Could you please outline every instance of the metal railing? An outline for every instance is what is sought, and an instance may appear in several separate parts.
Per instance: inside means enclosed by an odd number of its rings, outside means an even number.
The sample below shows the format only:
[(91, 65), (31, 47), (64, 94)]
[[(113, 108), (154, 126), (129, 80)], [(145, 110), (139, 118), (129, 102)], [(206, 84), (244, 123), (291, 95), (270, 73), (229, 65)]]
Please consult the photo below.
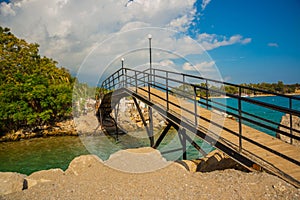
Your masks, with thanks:
[[(225, 115), (229, 115), (236, 119), (239, 124), (239, 132), (237, 133), (229, 129), (227, 131), (239, 137), (239, 151), (242, 151), (242, 144), (243, 140), (250, 142), (282, 157), (286, 157), (284, 155), (243, 136), (242, 130), (242, 124), (249, 125), (263, 132), (283, 135), (290, 138), (290, 144), (295, 140), (300, 141), (300, 137), (295, 134), (300, 132), (292, 126), (286, 126), (277, 121), (272, 120), (258, 115), (244, 108), (250, 105), (276, 113), (283, 115), (289, 114), (290, 125), (293, 125), (293, 116), (300, 116), (300, 110), (294, 109), (293, 104), (300, 104), (300, 98), (295, 96), (290, 96), (254, 88), (238, 85), (217, 80), (210, 79), (187, 74), (158, 69), (152, 69), (152, 74), (150, 74), (149, 69), (142, 71), (127, 68), (123, 68), (118, 70), (102, 82), (101, 87), (110, 91), (121, 88), (130, 88), (132, 92), (136, 92), (140, 89), (148, 93), (149, 101), (152, 94), (166, 103), (166, 111), (169, 111), (170, 105), (175, 106), (195, 116), (194, 121), (188, 122), (197, 127), (198, 119), (202, 119), (210, 122), (210, 120), (205, 118), (197, 113), (198, 106), (206, 107), (207, 109), (211, 109)], [(245, 91), (255, 94), (260, 94), (272, 95), (280, 97), (286, 101), (286, 105), (282, 106), (276, 105), (269, 102), (265, 102), (257, 98), (249, 98), (242, 95)], [(194, 110), (189, 110), (176, 104), (169, 100), (170, 95), (185, 99), (194, 104)], [(158, 96), (150, 91), (150, 87), (166, 92), (166, 97)], [(218, 98), (211, 97), (225, 97), (229, 97), (233, 101), (235, 105), (229, 105)], [(226, 85), (235, 88), (238, 92), (234, 94), (225, 91)], [(300, 162), (287, 157), (285, 158), (299, 165)], [(226, 128), (212, 122), (221, 128)], [(279, 130), (279, 127), (284, 128)]]
[[(197, 115), (197, 106), (200, 105), (209, 109), (213, 109), (222, 113), (236, 118), (240, 125), (240, 136), (242, 130), (241, 125), (242, 123), (251, 124), (256, 128), (264, 132), (275, 133), (286, 136), (290, 138), (290, 143), (293, 143), (293, 139), (300, 140), (300, 137), (294, 134), (295, 132), (300, 133), (300, 131), (293, 128), (293, 126), (287, 126), (255, 114), (248, 110), (243, 108), (243, 106), (252, 105), (274, 112), (279, 112), (283, 114), (289, 114), (290, 124), (293, 124), (293, 116), (300, 116), (300, 111), (293, 108), (293, 104), (300, 104), (300, 98), (295, 96), (290, 96), (254, 88), (238, 85), (217, 80), (209, 79), (192, 75), (174, 72), (158, 69), (152, 69), (152, 75), (150, 74), (149, 69), (142, 71), (126, 68), (118, 70), (102, 82), (101, 87), (109, 90), (132, 87), (136, 92), (138, 88), (145, 90), (144, 87), (152, 87), (166, 92), (166, 98), (158, 97), (167, 102), (167, 111), (171, 103), (168, 98), (170, 94), (186, 99), (194, 103), (194, 111), (186, 110), (188, 112), (195, 115), (195, 125), (197, 125), (197, 118), (202, 117)], [(242, 96), (245, 90), (248, 93), (256, 94), (261, 93), (261, 94), (278, 96), (286, 100), (287, 104), (286, 106), (281, 106), (262, 101), (257, 98), (255, 99)], [(236, 106), (230, 105), (221, 101), (217, 101), (211, 96), (218, 97), (230, 97), (232, 101), (235, 101)], [(227, 93), (224, 88), (226, 86), (237, 88), (238, 94)], [(279, 127), (289, 130), (289, 131), (280, 130)], [(176, 85), (180, 86), (182, 87), (176, 87)]]

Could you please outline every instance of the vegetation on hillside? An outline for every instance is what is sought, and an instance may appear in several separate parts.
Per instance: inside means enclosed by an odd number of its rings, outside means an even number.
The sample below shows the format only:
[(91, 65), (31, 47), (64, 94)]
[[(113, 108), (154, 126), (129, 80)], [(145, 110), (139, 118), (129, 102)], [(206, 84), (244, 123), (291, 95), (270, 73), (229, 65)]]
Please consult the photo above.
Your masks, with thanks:
[(66, 69), (57, 67), (57, 62), (49, 58), (39, 56), (38, 44), (30, 44), (23, 40), (18, 38), (11, 33), (9, 29), (0, 27), (0, 130), (2, 134), (8, 131), (17, 130), (21, 128), (30, 128), (40, 126), (46, 124), (51, 124), (64, 118), (70, 116), (72, 108), (72, 92), (74, 80)]
[[(241, 93), (244, 95), (263, 95), (266, 93), (252, 90), (251, 88), (255, 89), (259, 89), (267, 92), (271, 92), (283, 94), (295, 93), (300, 88), (300, 84), (296, 83), (296, 84), (285, 85), (282, 81), (278, 81), (278, 83), (264, 83), (251, 84), (253, 83), (248, 84), (244, 83), (239, 85), (249, 88), (251, 89), (248, 89), (242, 88)], [(205, 82), (200, 84), (195, 84), (200, 87), (196, 89), (197, 96), (200, 97), (205, 97), (207, 94), (209, 97), (214, 96), (220, 96), (222, 92), (223, 93), (225, 92), (231, 94), (238, 94), (239, 92), (239, 88), (235, 86), (223, 85), (216, 86), (212, 85), (208, 85), (208, 91), (206, 94), (206, 86)], [(184, 85), (180, 85), (172, 90), (174, 92), (182, 96), (187, 96), (187, 95), (193, 98), (194, 94), (194, 88), (191, 86)], [(214, 93), (213, 91), (218, 91), (218, 93)]]
[[(243, 86), (256, 89), (258, 89), (268, 91), (276, 93), (284, 94), (291, 93), (295, 93), (298, 88), (300, 88), (300, 84), (296, 83), (297, 84), (293, 84), (287, 85), (289, 84), (285, 84), (281, 81), (276, 82), (278, 83), (265, 83), (265, 82), (253, 84), (253, 83), (248, 84), (244, 83), (240, 85)], [(234, 94), (237, 94), (238, 92), (238, 88), (230, 86), (226, 86), (225, 88), (226, 92)], [(253, 94), (254, 93), (250, 90), (244, 90), (244, 93), (251, 94)], [(261, 92), (259, 93), (255, 93), (258, 94), (264, 94)]]

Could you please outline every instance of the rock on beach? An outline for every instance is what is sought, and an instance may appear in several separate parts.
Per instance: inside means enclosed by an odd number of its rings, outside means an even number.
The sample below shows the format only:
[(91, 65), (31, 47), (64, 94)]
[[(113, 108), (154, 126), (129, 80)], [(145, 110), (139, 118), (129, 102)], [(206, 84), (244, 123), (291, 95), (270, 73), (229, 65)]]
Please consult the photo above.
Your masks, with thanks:
[[(292, 116), (292, 125), (293, 129), (300, 131), (300, 117), (296, 116)], [(290, 116), (291, 115), (287, 114), (283, 116), (280, 123), (282, 125), (284, 125), (288, 127), (291, 127), (290, 120)], [(288, 143), (290, 143), (290, 137), (283, 135), (279, 133), (277, 133), (277, 137), (284, 141)], [(289, 128), (279, 127), (279, 130), (281, 130), (288, 133), (290, 132)], [(299, 146), (300, 148), (300, 141), (294, 140), (293, 141), (293, 145)], [(300, 133), (293, 131), (293, 134), (299, 137), (300, 137)]]

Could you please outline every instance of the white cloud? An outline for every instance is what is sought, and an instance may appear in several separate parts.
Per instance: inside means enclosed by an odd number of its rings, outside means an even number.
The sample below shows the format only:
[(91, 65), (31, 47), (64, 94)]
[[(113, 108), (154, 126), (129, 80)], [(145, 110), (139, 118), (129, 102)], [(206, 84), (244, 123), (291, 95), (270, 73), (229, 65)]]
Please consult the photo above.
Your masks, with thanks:
[(4, 2), (3, 1), (0, 5), (0, 15), (3, 16), (10, 16), (8, 15), (13, 16), (17, 15), (16, 14), (14, 10), (12, 8), (12, 4), (8, 4)]
[[(0, 22), (1, 26), (11, 28), (12, 32), (17, 36), (25, 39), (29, 42), (35, 42), (40, 44), (40, 54), (50, 57), (59, 62), (59, 64), (68, 68), (73, 72), (77, 70), (81, 64), (87, 66), (83, 73), (94, 75), (98, 73), (106, 66), (113, 63), (119, 64), (119, 56), (126, 54), (130, 55), (133, 59), (127, 58), (126, 65), (140, 66), (149, 60), (147, 52), (148, 42), (147, 36), (150, 31), (153, 36), (152, 42), (154, 48), (166, 50), (162, 53), (158, 54), (158, 50), (153, 51), (153, 58), (157, 63), (164, 61), (160, 64), (171, 64), (166, 61), (178, 57), (183, 57), (190, 54), (200, 54), (207, 50), (237, 43), (244, 44), (249, 43), (251, 39), (236, 35), (229, 38), (212, 34), (203, 33), (198, 36), (197, 41), (194, 41), (186, 35), (170, 31), (155, 29), (146, 29), (150, 27), (159, 27), (182, 32), (186, 32), (191, 24), (194, 18), (199, 16), (194, 6), (195, 0), (177, 1), (179, 0), (136, 0), (126, 7), (127, 0), (108, 0), (104, 1), (90, 0), (16, 0), (9, 4), (5, 3), (0, 3)], [(202, 10), (210, 3), (210, 0), (204, 0), (202, 3)], [(205, 61), (209, 64), (210, 60), (195, 61), (194, 66)], [(145, 49), (134, 55), (129, 53), (139, 49)], [(84, 60), (92, 51), (93, 55), (89, 57), (90, 61)], [(200, 64), (198, 68), (205, 69)], [(203, 49), (198, 45), (203, 45)], [(135, 29), (137, 31), (129, 31)]]
[(10, 4), (1, 3), (0, 25), (12, 28), (12, 32), (30, 42), (36, 42), (40, 44), (41, 54), (51, 57), (59, 61), (60, 64), (69, 67), (78, 67), (85, 57), (95, 44), (102, 41), (107, 38), (112, 34), (131, 29), (148, 26), (161, 27), (169, 27), (171, 23), (180, 30), (187, 26), (194, 11), (193, 6), (196, 0), (181, 1), (173, 0), (137, 0), (129, 6), (125, 7), (127, 0), (122, 0), (118, 1), (112, 0), (101, 1), (95, 0), (74, 0), (70, 1), (66, 0), (54, 0), (50, 1), (46, 0), (32, 1), (34, 0), (21, 0)]
[(200, 63), (199, 63), (195, 65), (192, 65), (189, 63), (188, 62), (184, 63), (183, 68), (184, 70), (189, 71), (200, 71), (202, 73), (207, 72), (211, 72), (215, 70), (215, 62), (213, 61), (205, 61)]
[(235, 35), (230, 37), (229, 39), (224, 36), (220, 36), (215, 34), (211, 34), (204, 33), (200, 34), (199, 33), (197, 41), (202, 45), (205, 50), (211, 50), (219, 47), (224, 46), (232, 45), (238, 43), (242, 44), (246, 44), (251, 42), (251, 38), (244, 38), (240, 35)]
[(171, 60), (162, 60), (159, 64), (159, 65), (164, 67), (169, 66), (174, 66), (175, 63)]
[(194, 9), (189, 12), (189, 13), (182, 16), (174, 19), (169, 23), (169, 27), (172, 29), (179, 31), (179, 32), (183, 32), (187, 31), (194, 18), (196, 17), (196, 9)]
[(201, 5), (202, 11), (206, 8), (206, 6), (212, 1), (210, 0), (203, 0)]
[(276, 43), (268, 43), (267, 45), (270, 47), (278, 47), (280, 46)]

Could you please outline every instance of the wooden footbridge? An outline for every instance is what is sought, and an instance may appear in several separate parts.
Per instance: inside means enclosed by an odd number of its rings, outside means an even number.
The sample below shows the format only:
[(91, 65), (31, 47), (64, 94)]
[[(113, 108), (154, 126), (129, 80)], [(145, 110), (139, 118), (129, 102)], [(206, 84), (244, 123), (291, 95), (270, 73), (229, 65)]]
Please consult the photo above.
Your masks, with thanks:
[[(187, 159), (186, 149), (188, 143), (195, 147), (199, 152), (205, 156), (205, 153), (193, 138), (198, 137), (209, 144), (222, 151), (235, 160), (251, 170), (264, 170), (274, 174), (289, 182), (297, 187), (300, 187), (300, 148), (292, 144), (300, 142), (299, 131), (290, 126), (286, 126), (279, 123), (255, 114), (244, 107), (251, 104), (272, 111), (290, 115), (290, 124), (292, 124), (293, 116), (300, 116), (300, 111), (293, 108), (293, 105), (300, 102), (300, 98), (270, 92), (205, 78), (158, 69), (150, 69), (142, 71), (125, 68), (122, 68), (111, 75), (103, 82), (101, 87), (107, 91), (103, 95), (102, 101), (98, 111), (98, 115), (100, 122), (108, 119), (112, 119), (112, 111), (117, 109), (119, 100), (124, 97), (130, 96), (134, 100), (148, 134), (150, 143), (153, 148), (157, 148), (160, 144), (172, 126), (177, 130), (180, 137), (182, 146), (180, 148), (183, 152), (183, 159)], [(259, 98), (249, 98), (242, 95), (246, 93), (257, 94), (263, 93), (278, 96), (286, 100), (288, 106), (284, 107), (257, 100)], [(153, 125), (152, 110), (154, 109), (165, 118), (168, 124), (159, 136), (156, 142), (153, 135)], [(148, 105), (149, 109), (149, 123), (144, 119), (138, 104), (137, 99)], [(224, 96), (229, 97), (236, 102), (236, 106), (228, 105), (223, 101), (214, 101), (213, 96), (217, 97)], [(286, 142), (264, 132), (270, 132), (277, 133), (278, 136), (288, 137), (290, 141)], [(224, 90), (224, 86), (229, 86), (237, 89), (237, 94), (227, 93)], [(118, 133), (117, 117), (115, 118), (116, 132)]]

